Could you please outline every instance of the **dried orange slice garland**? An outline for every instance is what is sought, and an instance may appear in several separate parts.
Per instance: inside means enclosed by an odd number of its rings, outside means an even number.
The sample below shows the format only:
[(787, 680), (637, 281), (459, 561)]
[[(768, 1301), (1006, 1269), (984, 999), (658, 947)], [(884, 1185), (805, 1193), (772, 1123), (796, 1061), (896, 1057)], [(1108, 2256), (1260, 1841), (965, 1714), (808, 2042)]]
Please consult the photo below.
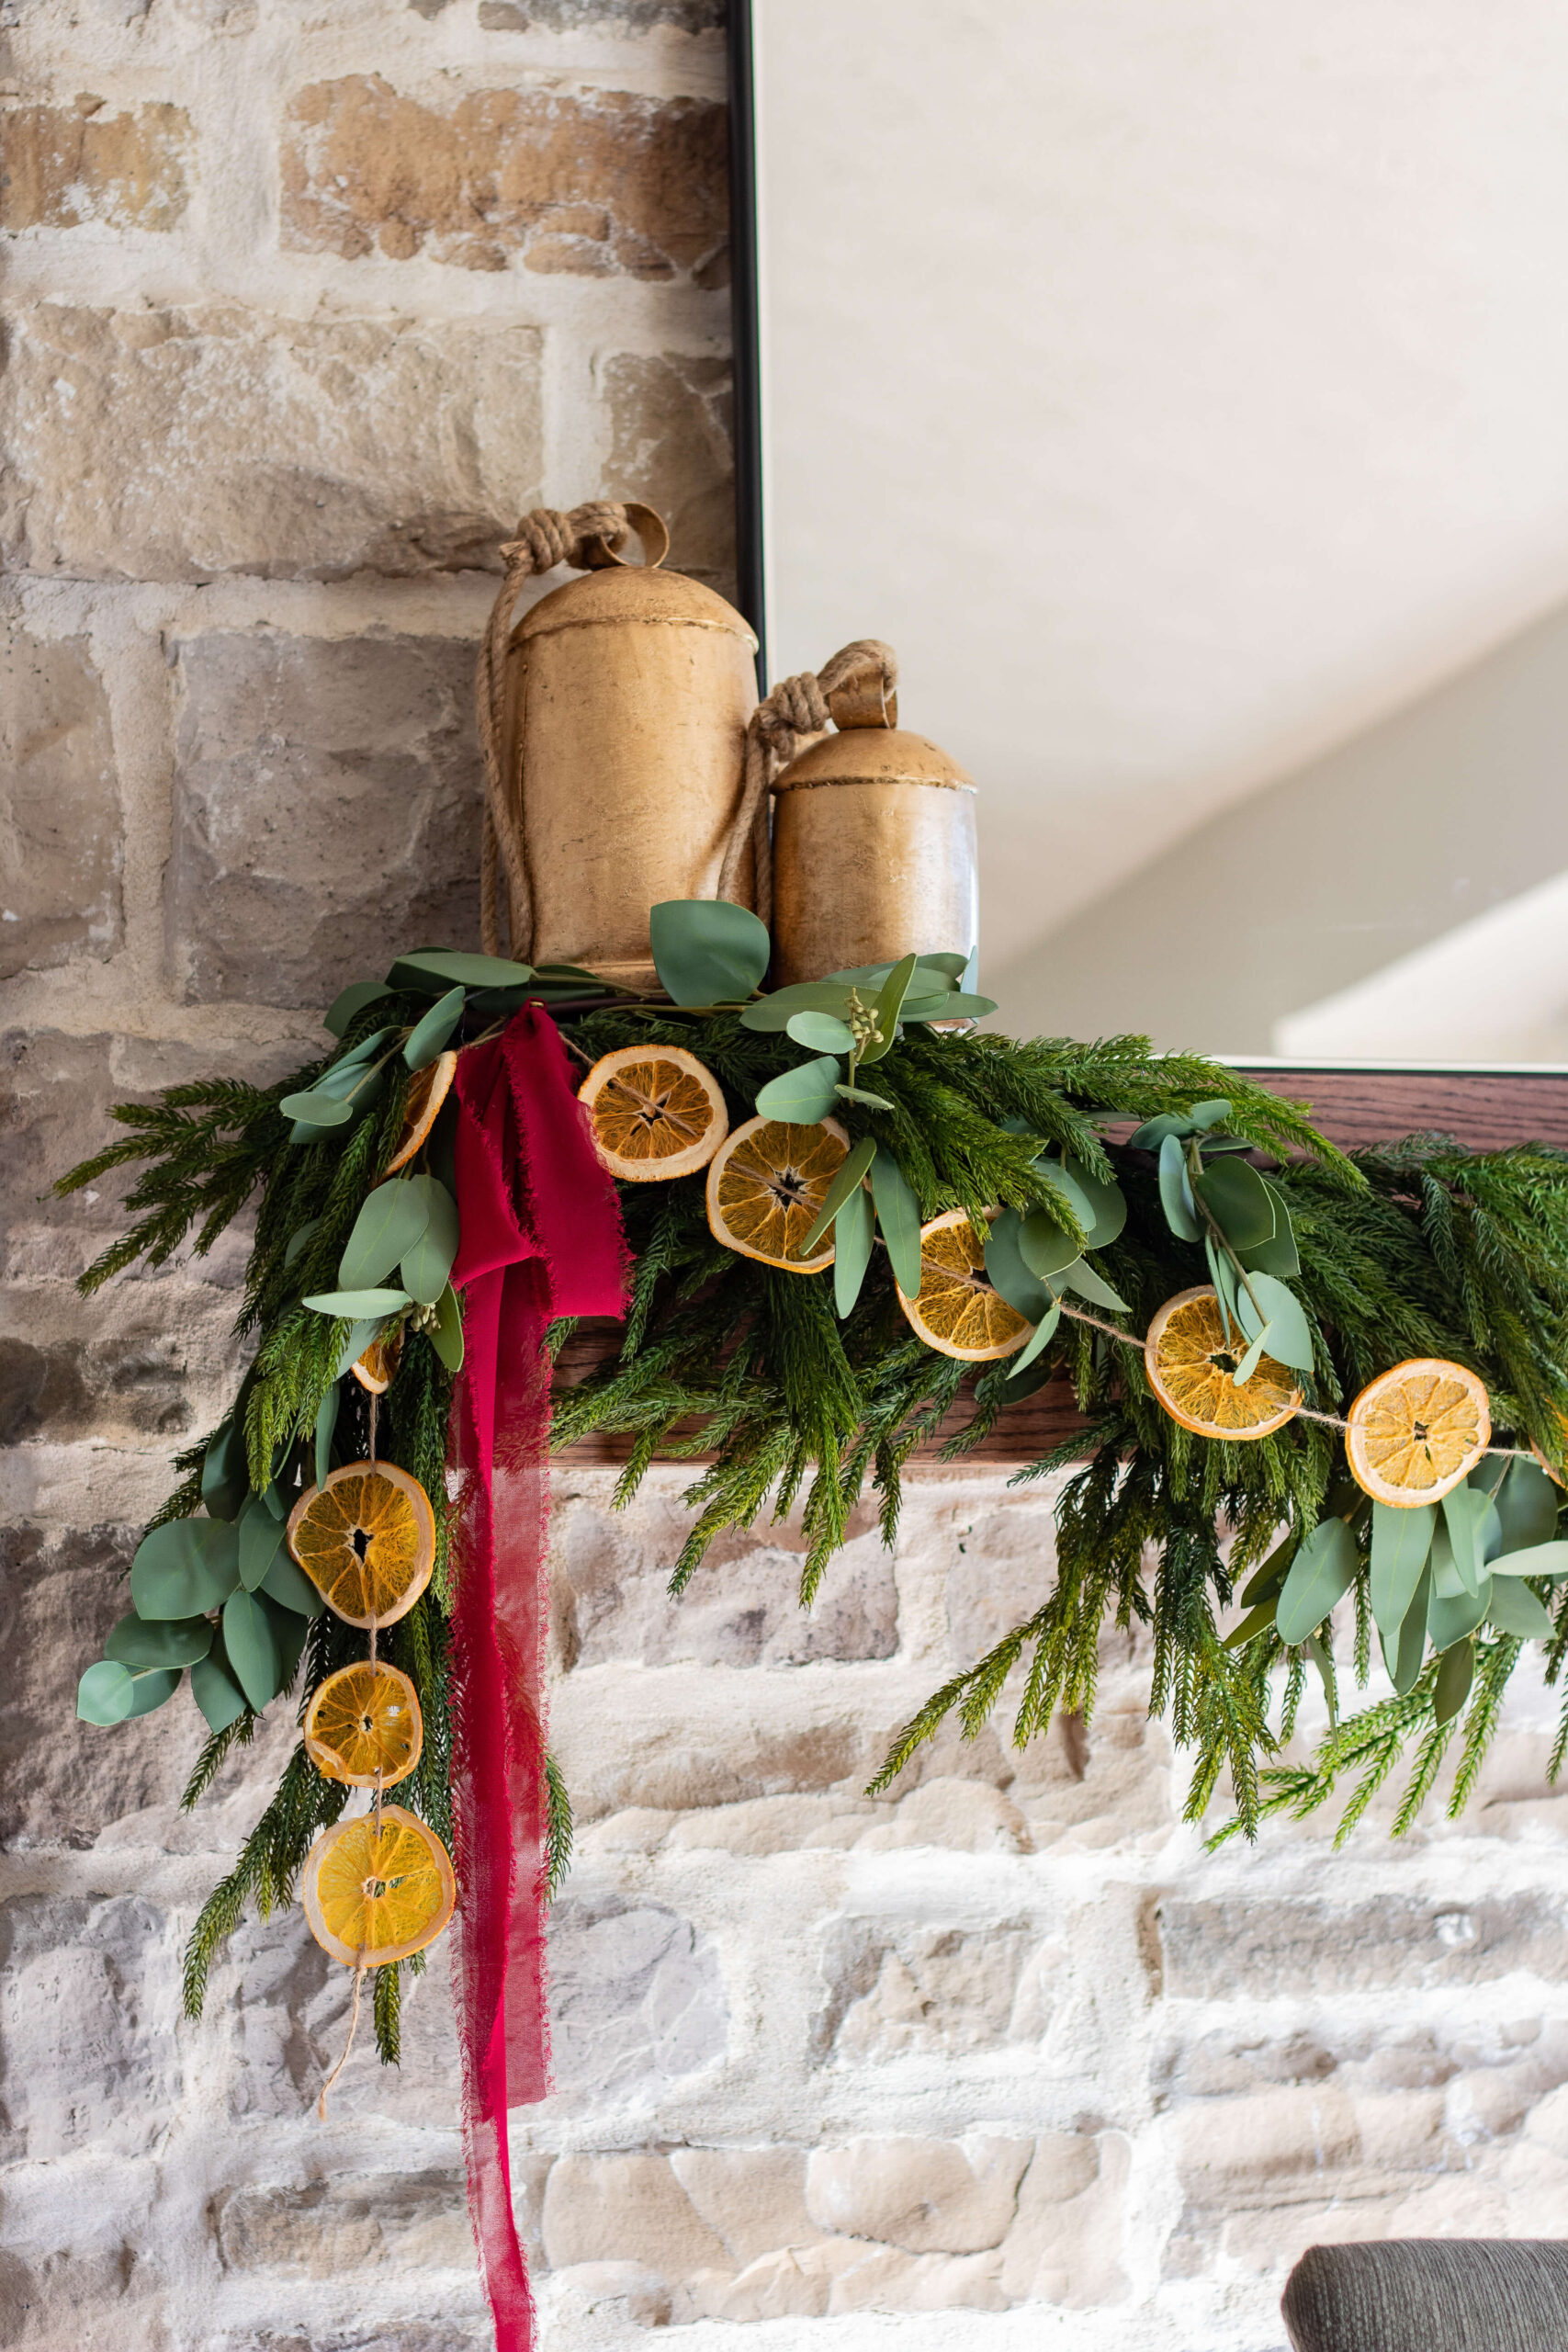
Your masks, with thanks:
[(372, 1395), (380, 1395), (386, 1392), (396, 1374), (402, 1350), (402, 1331), (400, 1328), (370, 1343), (352, 1366), (353, 1376), (358, 1385)]
[(457, 1058), (456, 1051), (446, 1050), (411, 1077), (404, 1100), (403, 1123), (396, 1151), (384, 1171), (388, 1177), (403, 1168), (416, 1155), (428, 1137), (451, 1087), (456, 1073)]
[(849, 1150), (849, 1137), (837, 1121), (829, 1117), (811, 1125), (798, 1125), (756, 1116), (737, 1128), (727, 1138), (709, 1166), (706, 1192), (707, 1220), (715, 1238), (736, 1253), (791, 1272), (817, 1273), (832, 1266), (835, 1253), (831, 1239), (821, 1241), (807, 1260), (800, 1255), (801, 1244), (820, 1212), (829, 1188)]
[(1024, 1344), (1032, 1326), (997, 1292), (985, 1274), (985, 1240), (976, 1235), (966, 1210), (950, 1211), (923, 1226), (920, 1234), (920, 1288), (913, 1300), (897, 1292), (900, 1307), (919, 1337), (937, 1352), (965, 1362), (987, 1362), (1010, 1355)]
[(434, 1563), (435, 1533), (433, 1510), (422, 1487), (411, 1475), (391, 1464), (361, 1462), (341, 1467), (302, 1495), (288, 1521), (287, 1539), (291, 1555), (335, 1614), (357, 1627), (388, 1626), (407, 1614), (428, 1585)]
[(386, 1805), (328, 1828), (310, 1849), (301, 1878), (301, 1901), (313, 1936), (333, 1958), (359, 1970), (378, 1968), (410, 1957), (434, 1941), (450, 1921), (457, 1899), (452, 1864), (441, 1839), (421, 1819), (399, 1805)]
[(1154, 1318), (1144, 1345), (1145, 1366), (1150, 1385), (1163, 1408), (1184, 1428), (1213, 1440), (1258, 1440), (1280, 1429), (1293, 1417), (1303, 1403), (1303, 1391), (1285, 1368), (1265, 1354), (1246, 1381), (1238, 1385), (1234, 1377), (1247, 1347), (1244, 1338), (1225, 1317), (1214, 1288), (1201, 1285), (1167, 1301)]
[(723, 1092), (713, 1074), (691, 1052), (672, 1046), (629, 1047), (605, 1054), (593, 1066), (578, 1094), (588, 1111), (596, 1151), (607, 1171), (623, 1182), (666, 1181), (689, 1174), (708, 1164), (723, 1142), (729, 1125)]
[(1434, 1502), (1461, 1485), (1484, 1456), (1492, 1439), (1488, 1395), (1480, 1378), (1461, 1365), (1442, 1359), (1411, 1359), (1391, 1368), (1365, 1386), (1349, 1408), (1345, 1442), (1348, 1468), (1359, 1486), (1376, 1500), (1398, 1509)]
[(304, 1748), (322, 1776), (351, 1787), (389, 1788), (406, 1778), (418, 1765), (423, 1744), (423, 1716), (415, 1687), (409, 1676), (384, 1662), (365, 1660), (337, 1670), (321, 1684), (311, 1700), (303, 1725)]

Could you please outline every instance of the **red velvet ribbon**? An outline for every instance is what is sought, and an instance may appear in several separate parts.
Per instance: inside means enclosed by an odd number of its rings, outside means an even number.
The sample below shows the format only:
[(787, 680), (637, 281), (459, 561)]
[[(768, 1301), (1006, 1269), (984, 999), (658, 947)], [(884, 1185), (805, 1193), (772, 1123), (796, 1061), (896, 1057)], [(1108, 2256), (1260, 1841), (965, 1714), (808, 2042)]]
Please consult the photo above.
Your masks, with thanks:
[(451, 1280), (465, 1295), (465, 1360), (457, 1385), (450, 1442), (457, 1492), (453, 1633), (455, 1860), (459, 1890), (456, 1982), (469, 2207), (500, 2352), (526, 2352), (534, 2338), (534, 2306), (512, 2209), (506, 2110), (545, 2097), (551, 2086), (544, 1940), (546, 1846), (544, 1659), (549, 1375), (542, 1341), (556, 1316), (621, 1316), (629, 1261), (614, 1186), (598, 1163), (559, 1034), (547, 1013), (529, 1004), (498, 1038), (461, 1053), (457, 1072), (456, 1182), (461, 1240)]

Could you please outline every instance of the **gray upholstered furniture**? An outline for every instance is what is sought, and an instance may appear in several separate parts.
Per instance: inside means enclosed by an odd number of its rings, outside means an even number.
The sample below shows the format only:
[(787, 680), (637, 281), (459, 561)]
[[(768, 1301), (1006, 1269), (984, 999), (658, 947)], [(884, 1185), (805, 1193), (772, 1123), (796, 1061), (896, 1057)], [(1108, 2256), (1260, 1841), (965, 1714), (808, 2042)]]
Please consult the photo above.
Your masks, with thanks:
[(1430, 2239), (1314, 2246), (1298, 2261), (1287, 2283), (1281, 2309), (1294, 2352), (1568, 2352), (1568, 2241)]

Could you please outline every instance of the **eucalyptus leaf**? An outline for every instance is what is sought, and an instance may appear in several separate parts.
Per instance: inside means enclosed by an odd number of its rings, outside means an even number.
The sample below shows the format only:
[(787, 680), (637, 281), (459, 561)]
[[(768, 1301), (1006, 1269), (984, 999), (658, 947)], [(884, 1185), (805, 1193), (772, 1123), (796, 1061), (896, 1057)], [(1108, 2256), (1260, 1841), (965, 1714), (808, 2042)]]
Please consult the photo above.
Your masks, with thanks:
[(1181, 1143), (1177, 1134), (1169, 1131), (1158, 1143), (1158, 1180), (1161, 1203), (1168, 1227), (1179, 1239), (1191, 1243), (1201, 1239), (1203, 1229), (1194, 1206)]
[(125, 1665), (106, 1659), (87, 1668), (79, 1679), (76, 1710), (77, 1718), (102, 1728), (125, 1721), (130, 1714), (134, 1693), (134, 1679)]
[(1287, 1534), (1255, 1572), (1238, 1596), (1244, 1606), (1278, 1597), (1282, 1591), (1301, 1546), (1298, 1537), (1292, 1532)]
[(186, 1619), (147, 1622), (133, 1612), (119, 1620), (105, 1643), (105, 1657), (131, 1669), (179, 1670), (206, 1656), (211, 1645), (213, 1627), (209, 1617), (197, 1614)]
[(827, 1055), (800, 1065), (764, 1084), (756, 1097), (756, 1113), (765, 1118), (800, 1125), (818, 1125), (835, 1102), (840, 1069), (838, 1060)]
[(852, 1053), (854, 1042), (853, 1035), (847, 1023), (828, 1012), (807, 1010), (791, 1014), (786, 1025), (787, 1034), (795, 1042), (807, 1048), (842, 1056)]
[(1251, 1340), (1231, 1375), (1233, 1386), (1244, 1386), (1257, 1370), (1259, 1361), (1271, 1341), (1272, 1325), (1265, 1325), (1256, 1337)]
[(324, 1485), (332, 1469), (332, 1446), (341, 1403), (341, 1391), (335, 1380), (324, 1394), (318, 1410), (313, 1431), (315, 1482), (318, 1487)]
[(1276, 1623), (1280, 1640), (1289, 1645), (1301, 1645), (1354, 1586), (1359, 1557), (1354, 1538), (1343, 1519), (1330, 1517), (1319, 1522), (1300, 1543), (1285, 1577), (1280, 1596)]
[(1059, 1326), (1062, 1311), (1060, 1302), (1055, 1300), (1036, 1323), (1031, 1335), (1010, 1366), (1009, 1380), (1018, 1377), (1032, 1365), (1054, 1337)]
[(230, 1668), (252, 1708), (259, 1713), (276, 1694), (281, 1685), (281, 1659), (273, 1621), (261, 1598), (240, 1589), (231, 1595), (224, 1606), (222, 1621), (225, 1651)]
[(366, 1065), (375, 1057), (378, 1049), (392, 1034), (389, 1028), (382, 1027), (367, 1035), (334, 1062), (318, 1083), (323, 1090), (330, 1084), (333, 1091), (356, 1091)]
[(438, 1357), (446, 1370), (454, 1374), (461, 1369), (464, 1358), (464, 1344), (462, 1311), (456, 1295), (449, 1282), (437, 1304), (437, 1319), (428, 1335)]
[[(952, 992), (962, 988), (974, 957), (947, 951), (919, 956), (917, 959), (917, 974), (923, 979)], [(868, 988), (879, 991), (895, 967), (893, 960), (881, 963), (838, 970), (828, 976), (830, 980), (844, 983), (863, 991)]]
[[(353, 1103), (317, 1088), (295, 1092), (283, 1099), (279, 1106), (282, 1114), (296, 1123), (296, 1127), (322, 1132), (348, 1125), (355, 1114)], [(294, 1140), (308, 1139), (296, 1135)]]
[(1440, 1516), (1436, 1523), (1430, 1556), (1434, 1599), (1439, 1601), (1451, 1601), (1470, 1595), (1472, 1588), (1461, 1576), (1455, 1560), (1446, 1521)]
[(251, 1498), (238, 1522), (238, 1550), (240, 1582), (244, 1589), (254, 1591), (262, 1585), (274, 1560), (284, 1548), (287, 1529), (260, 1497)]
[[(1501, 1525), (1501, 1551), (1505, 1554), (1550, 1542), (1554, 1535), (1562, 1492), (1534, 1460), (1516, 1459), (1509, 1464), (1495, 1502)], [(1491, 1463), (1482, 1464), (1477, 1476), (1495, 1477)]]
[(1394, 1647), (1428, 1559), (1438, 1513), (1431, 1504), (1399, 1509), (1374, 1500), (1371, 1517), (1371, 1598), (1373, 1616), (1382, 1640), (1385, 1655)]
[[(911, 953), (894, 967), (878, 995), (874, 1010), (877, 1035), (863, 1049), (860, 1058), (861, 1066), (868, 1066), (883, 1058), (895, 1042), (899, 1016), (914, 978), (918, 958)], [(945, 1007), (959, 1001), (955, 997), (945, 995), (942, 1001)]]
[(979, 1020), (997, 1011), (997, 1001), (981, 994), (964, 991), (952, 991), (943, 996), (932, 994), (911, 995), (903, 1005), (901, 1017), (907, 1023), (943, 1020)]
[[(1249, 1271), (1250, 1289), (1263, 1311), (1269, 1329), (1267, 1352), (1278, 1363), (1310, 1374), (1314, 1368), (1314, 1352), (1310, 1327), (1300, 1301), (1283, 1282), (1265, 1272)], [(1236, 1287), (1236, 1312), (1245, 1330), (1252, 1337), (1258, 1319), (1247, 1285), (1238, 1281)]]
[(1426, 1651), (1427, 1617), (1430, 1604), (1430, 1570), (1424, 1569), (1398, 1634), (1397, 1644), (1392, 1645), (1380, 1634), (1386, 1665), (1397, 1694), (1404, 1696), (1413, 1689), (1421, 1673)]
[(1486, 1617), (1491, 1603), (1492, 1579), (1484, 1577), (1476, 1594), (1464, 1589), (1449, 1598), (1438, 1598), (1433, 1575), (1427, 1611), (1427, 1629), (1433, 1649), (1440, 1655), (1457, 1643), (1469, 1637)]
[(451, 1193), (438, 1178), (423, 1174), (409, 1181), (419, 1193), (426, 1209), (427, 1222), (419, 1240), (402, 1256), (400, 1270), (405, 1290), (422, 1306), (435, 1306), (446, 1289), (459, 1241), (458, 1210)]
[(847, 1317), (856, 1303), (872, 1254), (874, 1239), (873, 1201), (858, 1182), (840, 1207), (834, 1225), (834, 1283), (836, 1309), (840, 1318)]
[(1046, 1209), (1039, 1208), (1029, 1211), (1021, 1219), (1019, 1233), (1019, 1249), (1025, 1267), (1039, 1280), (1055, 1282), (1081, 1257), (1081, 1244), (1065, 1229)]
[(784, 1034), (790, 1020), (801, 1011), (818, 1011), (842, 1020), (851, 1009), (851, 987), (832, 981), (793, 984), (745, 1006), (739, 1016), (742, 1026), (761, 1034)]
[[(395, 1177), (377, 1186), (363, 1202), (339, 1263), (339, 1293), (362, 1293), (380, 1284), (423, 1235), (429, 1217), (429, 1195), (415, 1180)], [(338, 1311), (369, 1313), (375, 1309), (365, 1307)]]
[(1189, 1131), (1188, 1123), (1183, 1115), (1173, 1114), (1156, 1114), (1139, 1125), (1128, 1138), (1129, 1147), (1161, 1153), (1166, 1141), (1183, 1137)]
[(1208, 1098), (1191, 1106), (1186, 1116), (1190, 1126), (1201, 1133), (1206, 1133), (1219, 1127), (1232, 1114), (1233, 1103), (1229, 1098)]
[(133, 1690), (128, 1719), (135, 1719), (152, 1713), (173, 1698), (183, 1679), (180, 1669), (134, 1669), (132, 1675)]
[[(1060, 1174), (1072, 1188), (1075, 1211), (1084, 1227), (1087, 1247), (1097, 1250), (1108, 1247), (1119, 1238), (1125, 1226), (1128, 1205), (1118, 1183), (1092, 1175), (1078, 1160), (1068, 1156), (1062, 1164)], [(1057, 1181), (1056, 1170), (1046, 1170)]]
[[(1006, 1303), (1037, 1328), (1048, 1315), (1059, 1315), (1059, 1304), (1051, 1289), (1040, 1281), (1025, 1264), (1020, 1245), (1021, 1219), (1016, 1208), (1005, 1208), (990, 1222), (985, 1254), (985, 1269), (987, 1280)], [(1023, 1367), (1015, 1363), (1009, 1377)]]
[(1468, 1698), (1473, 1680), (1475, 1658), (1473, 1643), (1467, 1642), (1462, 1646), (1449, 1650), (1443, 1657), (1434, 1687), (1434, 1720), (1439, 1727), (1459, 1714)]
[(897, 1107), (888, 1098), (865, 1089), (845, 1083), (837, 1083), (833, 1091), (836, 1096), (874, 1109), (891, 1111)]
[(879, 1143), (871, 1166), (872, 1189), (877, 1221), (887, 1247), (896, 1284), (906, 1299), (918, 1296), (921, 1283), (920, 1214), (918, 1200), (893, 1155)]
[(766, 975), (772, 948), (766, 926), (750, 910), (725, 899), (668, 900), (653, 906), (650, 915), (651, 953), (660, 981), (678, 1006), (739, 1001), (750, 997)]
[(1128, 1305), (1107, 1281), (1080, 1259), (1064, 1269), (1061, 1277), (1062, 1282), (1088, 1302), (1111, 1311), (1130, 1312)]
[(1483, 1538), (1486, 1517), (1491, 1506), (1489, 1497), (1472, 1486), (1461, 1485), (1441, 1498), (1441, 1507), (1458, 1576), (1467, 1593), (1477, 1594), (1485, 1569)]
[(530, 966), (486, 955), (442, 950), (418, 951), (397, 958), (387, 978), (390, 987), (439, 998), (458, 984), (467, 990), (525, 988), (535, 975)]
[[(874, 1138), (867, 1137), (853, 1145), (830, 1182), (819, 1212), (801, 1241), (798, 1253), (802, 1258), (808, 1257), (817, 1248), (846, 1203), (861, 1191), (862, 1182), (871, 1166), (877, 1148)], [(835, 1250), (840, 1246), (836, 1237)]]
[(1271, 1599), (1254, 1606), (1224, 1639), (1221, 1646), (1227, 1651), (1244, 1647), (1260, 1634), (1275, 1624), (1278, 1602)]
[(1274, 1233), (1275, 1216), (1273, 1201), (1258, 1170), (1245, 1159), (1228, 1157), (1208, 1162), (1192, 1185), (1235, 1250), (1254, 1249), (1269, 1240)]
[(434, 1061), (443, 1050), (462, 1018), (467, 993), (464, 988), (457, 985), (439, 999), (413, 1027), (403, 1047), (403, 1058), (410, 1071), (417, 1071)]
[(1486, 1615), (1490, 1623), (1500, 1631), (1523, 1639), (1552, 1639), (1556, 1629), (1551, 1615), (1521, 1577), (1494, 1574), (1491, 1582)]
[(200, 1487), (202, 1505), (211, 1518), (227, 1521), (236, 1520), (249, 1492), (249, 1472), (243, 1429), (238, 1409), (213, 1433), (204, 1454)]
[(319, 1216), (304, 1221), (291, 1236), (286, 1247), (284, 1262), (286, 1269), (291, 1268), (320, 1227), (322, 1221)]
[(411, 1305), (412, 1301), (406, 1290), (378, 1287), (344, 1289), (305, 1296), (301, 1304), (313, 1311), (338, 1319), (383, 1319)]
[(285, 1609), (308, 1621), (321, 1614), (327, 1605), (313, 1583), (299, 1567), (289, 1554), (284, 1549), (274, 1560), (260, 1589)]
[(1568, 1577), (1568, 1541), (1554, 1540), (1509, 1552), (1497, 1565), (1510, 1577), (1527, 1577), (1555, 1581)]
[(381, 1331), (386, 1318), (381, 1315), (355, 1319), (350, 1325), (347, 1336), (340, 1347), (333, 1375), (334, 1383), (342, 1378)]
[(1301, 1264), (1292, 1227), (1289, 1203), (1282, 1190), (1267, 1176), (1260, 1175), (1274, 1209), (1275, 1229), (1270, 1238), (1252, 1249), (1237, 1251), (1247, 1272), (1261, 1272), (1283, 1281), (1295, 1278), (1301, 1273)]
[(215, 1640), (213, 1651), (191, 1668), (191, 1691), (212, 1734), (226, 1729), (246, 1712), (246, 1701), (234, 1678), (229, 1670), (219, 1642)]
[(286, 1691), (294, 1678), (309, 1631), (309, 1617), (278, 1603), (267, 1589), (256, 1596), (269, 1617), (277, 1655), (278, 1692)]
[(332, 1035), (341, 1039), (357, 1012), (390, 992), (385, 982), (360, 981), (350, 984), (341, 991), (325, 1015), (323, 1024)]
[(1246, 1329), (1240, 1315), (1241, 1288), (1235, 1269), (1227, 1254), (1211, 1238), (1205, 1237), (1204, 1247), (1206, 1263), (1212, 1283), (1227, 1318), (1226, 1329), (1227, 1338), (1238, 1342), (1246, 1339)]
[(185, 1620), (220, 1607), (239, 1583), (238, 1531), (233, 1524), (198, 1516), (168, 1521), (148, 1532), (136, 1551), (130, 1573), (130, 1594), (137, 1615), (147, 1621)]
[(1332, 1654), (1320, 1636), (1314, 1634), (1309, 1638), (1306, 1647), (1318, 1672), (1325, 1697), (1330, 1729), (1337, 1732), (1338, 1725), (1337, 1679)]

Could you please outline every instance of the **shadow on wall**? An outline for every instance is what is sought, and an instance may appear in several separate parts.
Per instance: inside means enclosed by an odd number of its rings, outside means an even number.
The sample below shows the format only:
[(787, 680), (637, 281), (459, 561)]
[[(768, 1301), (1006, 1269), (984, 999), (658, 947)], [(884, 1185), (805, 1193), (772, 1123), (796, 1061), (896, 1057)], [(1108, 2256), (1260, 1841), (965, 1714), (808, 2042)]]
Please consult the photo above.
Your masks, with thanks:
[(1227, 1054), (1517, 1060), (1568, 1060), (1568, 796), (1562, 786), (1568, 728), (1568, 611), (1559, 611), (1399, 714), (1195, 830), (986, 982), (1013, 1034), (1100, 1035), (1152, 1029), (1156, 1044)]

